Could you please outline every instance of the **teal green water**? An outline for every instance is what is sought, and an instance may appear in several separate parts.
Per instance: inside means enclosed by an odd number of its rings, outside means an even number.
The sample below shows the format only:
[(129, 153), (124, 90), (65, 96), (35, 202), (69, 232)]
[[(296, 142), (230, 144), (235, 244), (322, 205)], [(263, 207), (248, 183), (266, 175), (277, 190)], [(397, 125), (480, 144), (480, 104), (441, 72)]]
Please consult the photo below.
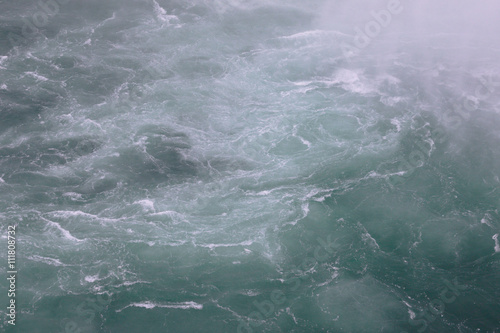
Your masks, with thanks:
[[(467, 2), (422, 1), (418, 4), (377, 1), (356, 5), (339, 1), (139, 0), (36, 1), (0, 1), (0, 124), (1, 316), (0, 331), (20, 332), (500, 332), (500, 93), (499, 39), (496, 30), (499, 6), (490, 0), (480, 7)], [(8, 324), (7, 226), (17, 225), (16, 326)]]

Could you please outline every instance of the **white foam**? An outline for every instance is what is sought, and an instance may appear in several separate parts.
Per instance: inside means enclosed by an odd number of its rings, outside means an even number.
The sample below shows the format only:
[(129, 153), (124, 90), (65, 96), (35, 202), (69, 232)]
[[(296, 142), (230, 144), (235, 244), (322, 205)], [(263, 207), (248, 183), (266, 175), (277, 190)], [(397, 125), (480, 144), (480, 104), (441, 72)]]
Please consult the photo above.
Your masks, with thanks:
[(256, 195), (261, 196), (265, 196), (270, 194), (271, 193), (273, 192), (270, 190), (264, 190), (266, 191), (261, 191), (257, 193), (256, 194)]
[(82, 200), (82, 195), (78, 193), (72, 192), (67, 192), (63, 194), (64, 197), (68, 197), (72, 200)]
[(256, 290), (242, 290), (244, 291), (240, 292), (241, 294), (246, 295), (252, 297), (253, 297), (257, 296), (261, 294), (261, 292)]
[(301, 207), (303, 214), (303, 218), (305, 218), (308, 214), (310, 210), (309, 209), (309, 203), (304, 203), (304, 205), (303, 203)]
[(407, 100), (403, 97), (397, 96), (381, 96), (380, 99), (380, 101), (384, 104), (388, 106), (394, 106), (398, 104), (399, 103), (405, 102)]
[[(295, 323), (296, 324), (298, 324), (298, 320), (297, 319), (294, 315), (293, 312), (292, 312), (290, 307), (287, 307), (286, 309), (286, 313), (291, 316)], [(336, 319), (333, 320), (336, 321)]]
[(495, 234), (492, 238), (495, 242), (495, 246), (494, 249), (496, 253), (500, 252), (500, 246), (498, 238), (499, 234)]
[(364, 232), (361, 236), (361, 237), (365, 244), (370, 245), (375, 248), (380, 249), (380, 248), (377, 242), (376, 241), (361, 223), (358, 222), (357, 225), (361, 228), (362, 228)]
[(154, 202), (150, 200), (146, 199), (143, 200), (135, 201), (134, 204), (138, 204), (142, 206), (142, 208), (146, 211), (155, 211), (154, 204)]
[(306, 144), (309, 150), (310, 149), (312, 144), (307, 140), (301, 137), (302, 136), (297, 136), (305, 146)]
[(177, 16), (173, 15), (168, 15), (166, 10), (158, 4), (156, 0), (153, 0), (154, 11), (156, 15), (157, 18), (162, 21), (167, 23), (169, 26), (171, 20), (177, 21), (179, 20)]
[(397, 129), (397, 132), (400, 132), (401, 130), (401, 124), (399, 120), (395, 118), (390, 120), (391, 124), (395, 125)]
[(370, 243), (378, 249), (380, 248), (378, 244), (374, 238), (367, 232), (366, 233), (362, 235), (362, 237), (365, 242), (366, 243)]
[(414, 311), (411, 310), (412, 306), (407, 302), (403, 300), (403, 303), (407, 306), (408, 310), (408, 313), (411, 319), (414, 319), (416, 315)]
[(345, 69), (338, 69), (335, 73), (331, 80), (327, 80), (319, 81), (318, 82), (325, 84), (328, 86), (333, 86), (340, 85), (344, 89), (351, 92), (361, 94), (366, 94), (371, 93), (376, 90), (368, 84), (363, 82), (362, 78), (359, 73), (351, 70)]
[(99, 280), (99, 275), (97, 274), (98, 275), (87, 276), (84, 278), (86, 282), (92, 283), (98, 280)]
[(489, 214), (487, 214), (481, 219), (481, 223), (484, 224), (488, 225), (489, 227), (493, 228), (493, 227), (489, 221)]

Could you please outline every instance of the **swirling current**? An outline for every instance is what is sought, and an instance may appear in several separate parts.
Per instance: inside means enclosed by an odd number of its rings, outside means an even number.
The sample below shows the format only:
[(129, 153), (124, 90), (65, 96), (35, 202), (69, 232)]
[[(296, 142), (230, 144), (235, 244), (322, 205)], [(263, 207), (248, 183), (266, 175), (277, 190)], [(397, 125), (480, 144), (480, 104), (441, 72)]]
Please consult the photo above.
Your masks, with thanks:
[(0, 249), (1, 332), (176, 332), (500, 332), (500, 69), (499, 4), (493, 0), (469, 1), (199, 0), (0, 0)]

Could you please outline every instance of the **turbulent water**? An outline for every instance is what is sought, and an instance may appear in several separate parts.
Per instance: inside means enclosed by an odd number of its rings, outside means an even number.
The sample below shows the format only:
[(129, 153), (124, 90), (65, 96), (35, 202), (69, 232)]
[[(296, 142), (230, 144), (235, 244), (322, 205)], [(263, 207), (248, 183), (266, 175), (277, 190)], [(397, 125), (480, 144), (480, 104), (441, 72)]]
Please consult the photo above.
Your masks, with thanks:
[[(406, 1), (190, 0), (40, 0), (4, 0), (0, 2), (0, 108), (1, 331), (30, 332), (500, 332), (500, 78), (499, 5), (493, 1)], [(8, 322), (7, 226), (16, 226), (16, 326)]]

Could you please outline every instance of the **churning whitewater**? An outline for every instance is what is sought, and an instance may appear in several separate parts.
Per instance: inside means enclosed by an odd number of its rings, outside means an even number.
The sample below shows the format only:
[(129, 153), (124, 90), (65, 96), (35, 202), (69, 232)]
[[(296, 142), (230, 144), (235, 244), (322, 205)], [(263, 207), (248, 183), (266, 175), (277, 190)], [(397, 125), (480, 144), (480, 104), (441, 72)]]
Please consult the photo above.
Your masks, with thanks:
[(0, 0), (0, 182), (1, 332), (126, 332), (245, 332), (500, 332), (500, 63), (500, 4), (494, 1), (394, 0), (358, 1), (314, 0), (39, 0)]

